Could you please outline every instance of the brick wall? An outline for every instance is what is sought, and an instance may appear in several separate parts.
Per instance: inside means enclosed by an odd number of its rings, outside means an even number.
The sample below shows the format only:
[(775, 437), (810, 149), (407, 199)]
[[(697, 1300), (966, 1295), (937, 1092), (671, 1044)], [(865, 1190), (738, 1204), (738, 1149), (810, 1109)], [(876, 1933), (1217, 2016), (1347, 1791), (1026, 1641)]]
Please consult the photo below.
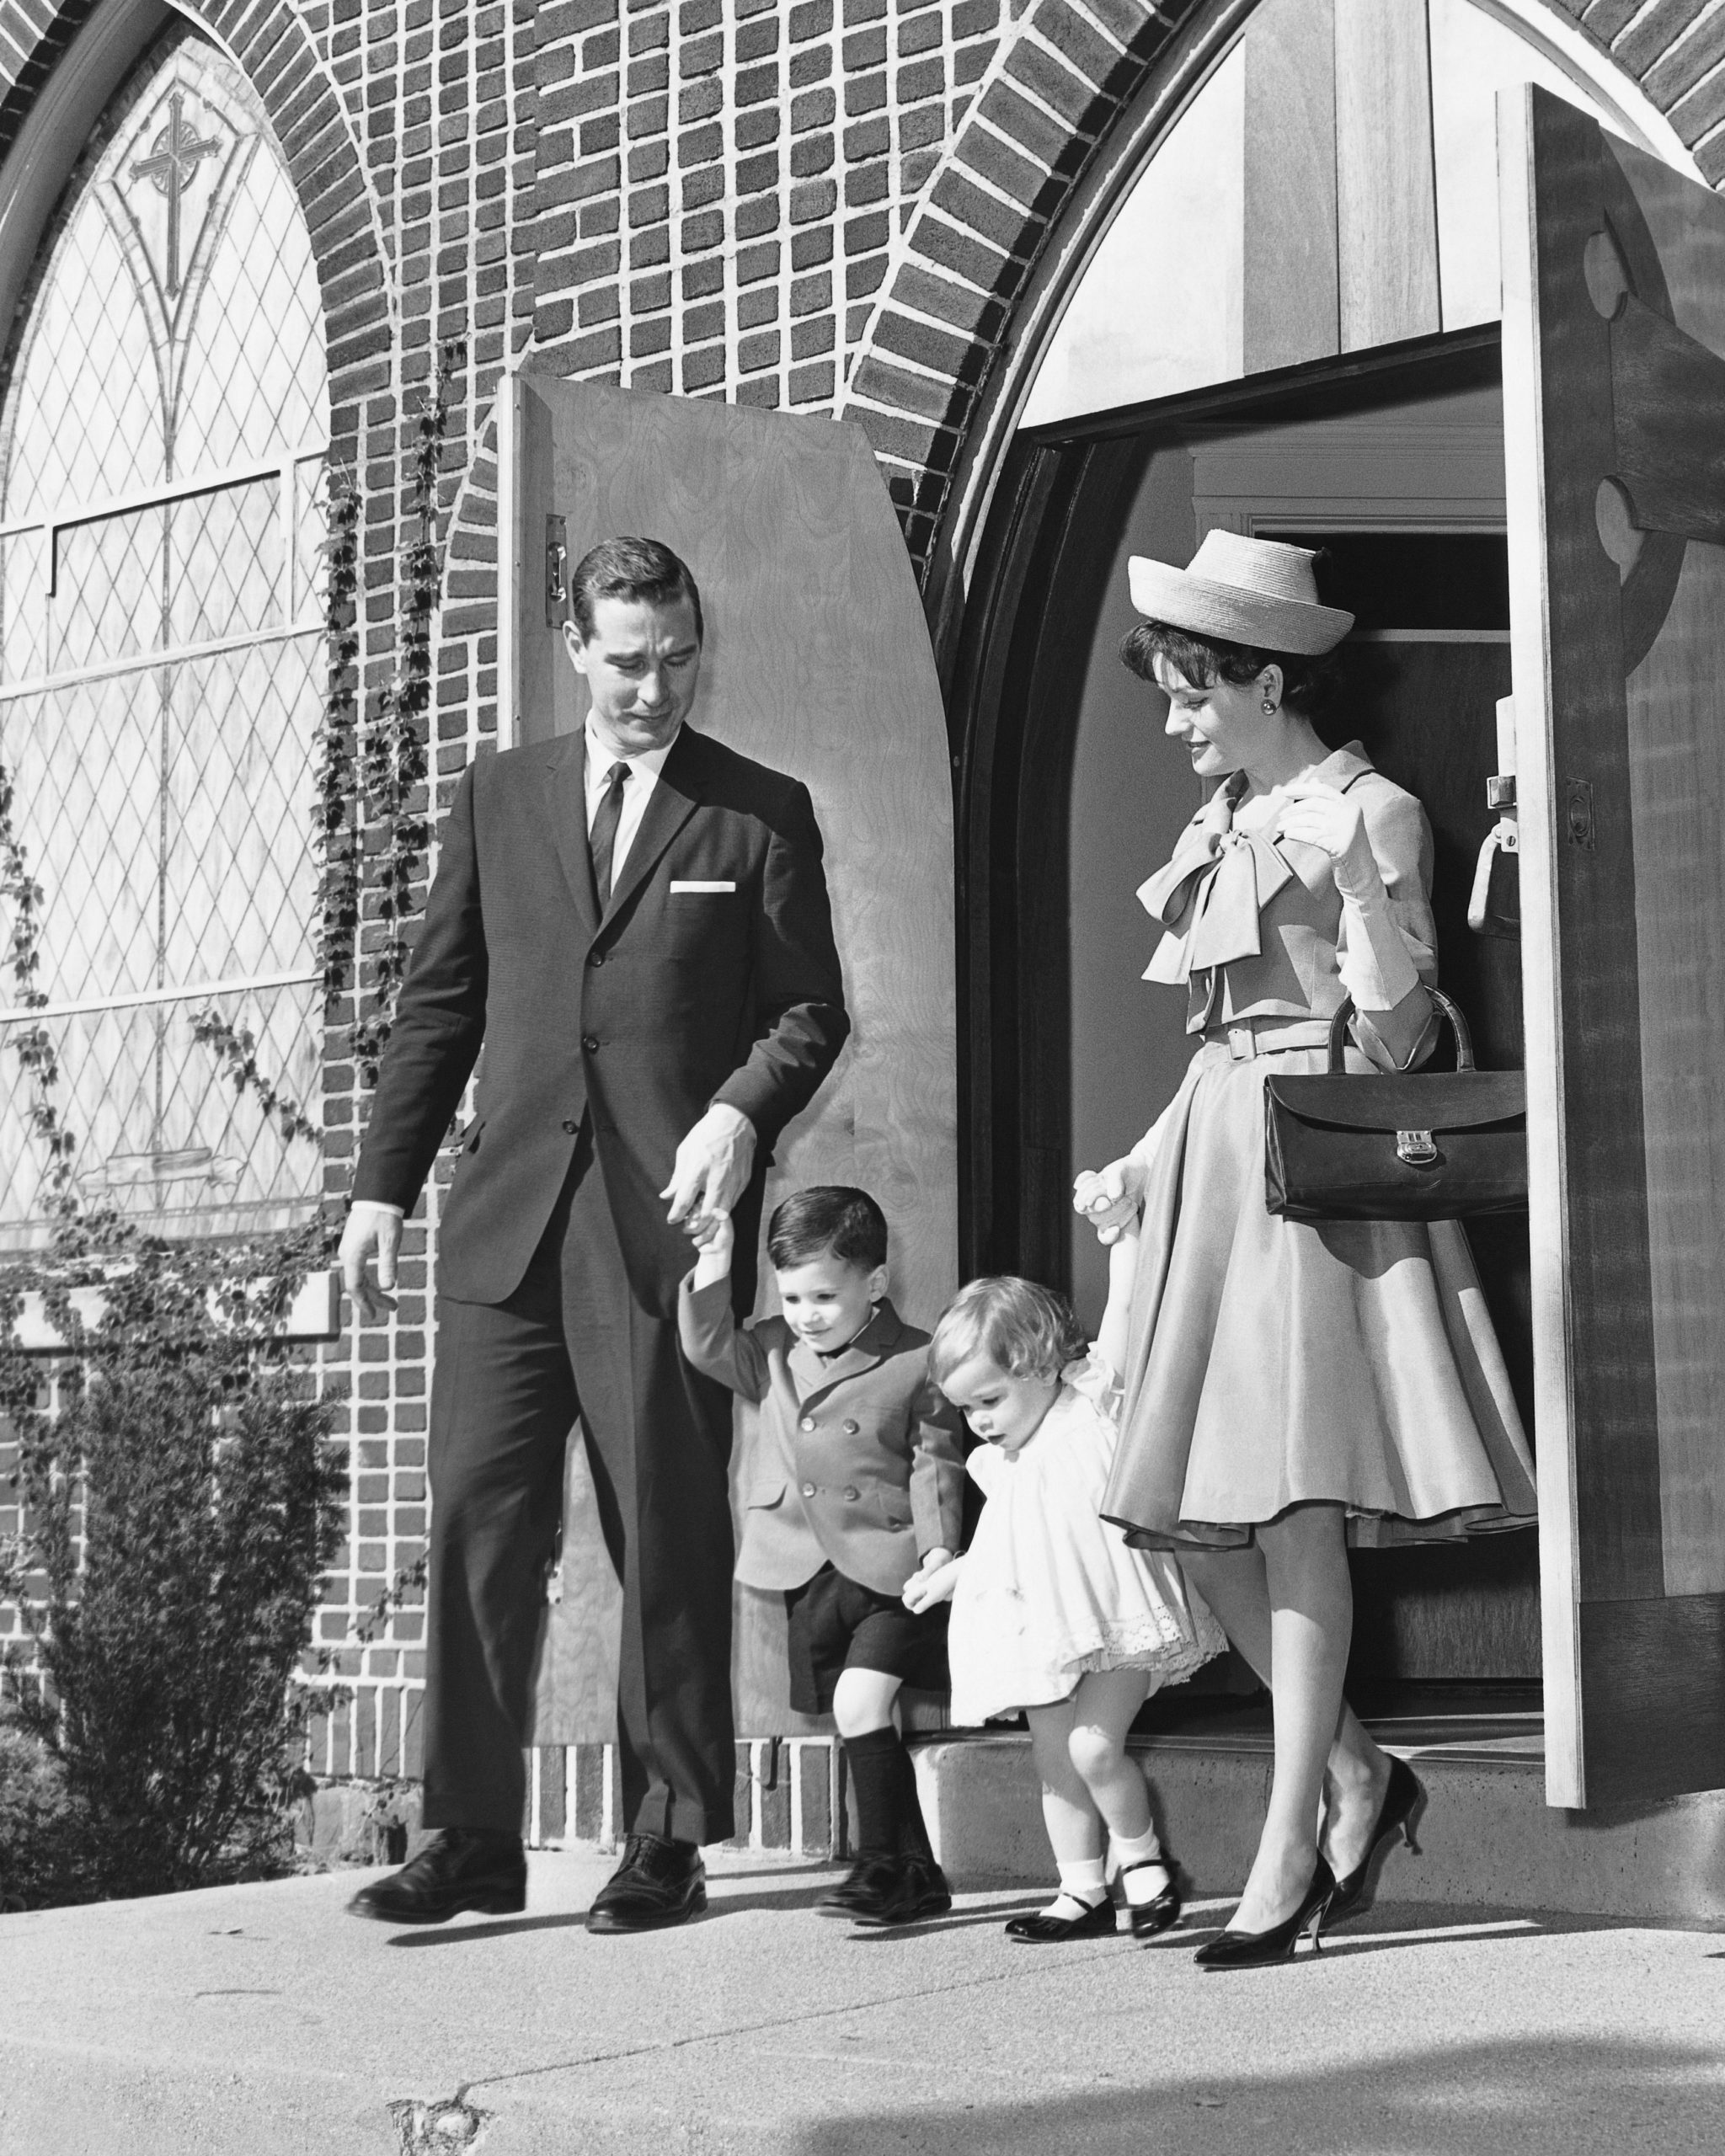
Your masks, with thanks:
[[(496, 472), (488, 414), (499, 368), (531, 348), (570, 375), (857, 420), (873, 439), (919, 568), (933, 559), (953, 467), (994, 358), (1012, 339), (1013, 302), (1092, 151), (1173, 39), (1219, 12), (1213, 0), (217, 0), (202, 15), (257, 84), (288, 157), (314, 240), (329, 339), (334, 455), (363, 484), (364, 669), (370, 692), (387, 680), (393, 656), (406, 459), (439, 343), (465, 340), (444, 466), (450, 553), (437, 665), (432, 777), (438, 806), (496, 732)], [(389, 1326), (350, 1332), (322, 1358), (353, 1448), (353, 1526), (318, 1621), (352, 1695), (318, 1732), (316, 1765), (334, 1775), (414, 1774), (421, 1619), (409, 1607), (363, 1646), (354, 1623), (423, 1546), (435, 1186), (407, 1235), (399, 1309)], [(1711, 179), (1725, 176), (1725, 7), (1717, 0), (1551, 0), (1665, 109)], [(5, 0), (0, 6), (0, 153), (91, 8), (89, 0)], [(327, 1193), (344, 1196), (364, 1114), (339, 1014), (328, 1040)], [(593, 1768), (539, 1776), (553, 1812)]]

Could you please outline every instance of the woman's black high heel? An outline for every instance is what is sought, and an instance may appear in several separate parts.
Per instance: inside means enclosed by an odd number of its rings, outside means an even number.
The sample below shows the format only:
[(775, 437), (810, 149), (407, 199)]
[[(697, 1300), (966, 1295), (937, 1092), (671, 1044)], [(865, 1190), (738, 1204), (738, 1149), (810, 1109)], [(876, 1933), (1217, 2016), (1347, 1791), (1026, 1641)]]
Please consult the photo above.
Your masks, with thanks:
[(1298, 1936), (1309, 1929), (1314, 1953), (1321, 1951), (1321, 1933), (1335, 1880), (1330, 1867), (1320, 1854), (1316, 1858), (1311, 1886), (1294, 1913), (1281, 1924), (1257, 1933), (1226, 1929), (1194, 1954), (1196, 1964), (1209, 1969), (1229, 1969), (1259, 1966), (1293, 1957)]
[(1366, 1912), (1372, 1906), (1383, 1865), (1398, 1835), (1405, 1838), (1410, 1852), (1419, 1853), (1414, 1829), (1426, 1801), (1426, 1791), (1404, 1760), (1392, 1754), (1388, 1785), (1368, 1849), (1363, 1861), (1337, 1881), (1324, 1919), (1330, 1925)]
[(1161, 1893), (1145, 1903), (1127, 1903), (1131, 1935), (1135, 1941), (1143, 1944), (1173, 1927), (1178, 1922), (1183, 1906), (1176, 1880), (1175, 1860), (1165, 1849), (1159, 1855), (1122, 1868), (1122, 1881), (1129, 1872), (1150, 1866), (1160, 1867), (1167, 1875), (1167, 1883)]

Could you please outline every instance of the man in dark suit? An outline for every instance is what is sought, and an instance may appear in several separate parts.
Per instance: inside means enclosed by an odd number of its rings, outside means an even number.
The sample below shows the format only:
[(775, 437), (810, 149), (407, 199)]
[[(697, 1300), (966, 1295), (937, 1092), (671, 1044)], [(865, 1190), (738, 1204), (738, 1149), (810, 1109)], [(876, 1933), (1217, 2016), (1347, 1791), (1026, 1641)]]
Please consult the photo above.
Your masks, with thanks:
[[(480, 760), (462, 776), (361, 1150), (342, 1255), (350, 1293), (374, 1322), (393, 1283), (398, 1238), (483, 1047), (473, 1112), (441, 1225), (430, 1459), (431, 1496), (424, 1824), (442, 1830), (405, 1869), (357, 1895), (355, 1912), (392, 1921), (439, 1922), (464, 1908), (504, 1913), (525, 1906), (523, 1733), (546, 1581), (559, 1521), (565, 1438), (579, 1417), (622, 1601), (617, 1732), (628, 1837), (622, 1861), (589, 1912), (590, 1929), (636, 1930), (681, 1921), (705, 1905), (699, 1845), (731, 1834), (729, 1395), (684, 1358), (676, 1316), (692, 1235), (715, 1213), (734, 1216), (739, 1249), (753, 1258), (766, 1163), (782, 1128), (816, 1093), (848, 1032), (816, 825), (807, 789), (692, 728), (703, 632), (699, 594), (686, 566), (657, 542), (617, 538), (592, 550), (574, 572), (566, 643), (592, 703), (582, 733)], [(740, 1269), (739, 1311), (753, 1299), (753, 1262)]]

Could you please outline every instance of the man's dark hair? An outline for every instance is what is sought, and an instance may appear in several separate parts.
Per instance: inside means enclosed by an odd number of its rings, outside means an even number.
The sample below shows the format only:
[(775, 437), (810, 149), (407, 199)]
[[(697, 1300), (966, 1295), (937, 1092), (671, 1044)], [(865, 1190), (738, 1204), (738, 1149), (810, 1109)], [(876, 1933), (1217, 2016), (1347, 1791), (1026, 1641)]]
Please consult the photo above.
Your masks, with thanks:
[(664, 605), (686, 597), (694, 614), (697, 641), (704, 639), (704, 624), (699, 590), (689, 567), (662, 542), (624, 535), (601, 542), (580, 558), (569, 579), (569, 607), (579, 635), (585, 643), (594, 635), (595, 601), (602, 597)]
[(771, 1218), (767, 1246), (769, 1261), (776, 1271), (782, 1271), (828, 1255), (871, 1271), (888, 1262), (888, 1226), (884, 1214), (875, 1200), (862, 1189), (841, 1186), (815, 1186), (796, 1193), (782, 1202)]

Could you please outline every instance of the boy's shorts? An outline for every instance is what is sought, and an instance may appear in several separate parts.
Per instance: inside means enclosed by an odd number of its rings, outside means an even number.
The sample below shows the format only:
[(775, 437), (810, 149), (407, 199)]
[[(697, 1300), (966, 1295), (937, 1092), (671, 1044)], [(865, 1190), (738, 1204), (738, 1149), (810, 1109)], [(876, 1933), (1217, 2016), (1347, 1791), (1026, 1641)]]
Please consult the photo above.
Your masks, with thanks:
[(946, 1646), (949, 1604), (943, 1602), (919, 1614), (910, 1612), (897, 1596), (887, 1596), (840, 1574), (829, 1562), (804, 1586), (786, 1592), (791, 1707), (800, 1714), (830, 1714), (838, 1677), (846, 1668), (861, 1668), (891, 1675), (919, 1689), (946, 1690), (949, 1684)]

